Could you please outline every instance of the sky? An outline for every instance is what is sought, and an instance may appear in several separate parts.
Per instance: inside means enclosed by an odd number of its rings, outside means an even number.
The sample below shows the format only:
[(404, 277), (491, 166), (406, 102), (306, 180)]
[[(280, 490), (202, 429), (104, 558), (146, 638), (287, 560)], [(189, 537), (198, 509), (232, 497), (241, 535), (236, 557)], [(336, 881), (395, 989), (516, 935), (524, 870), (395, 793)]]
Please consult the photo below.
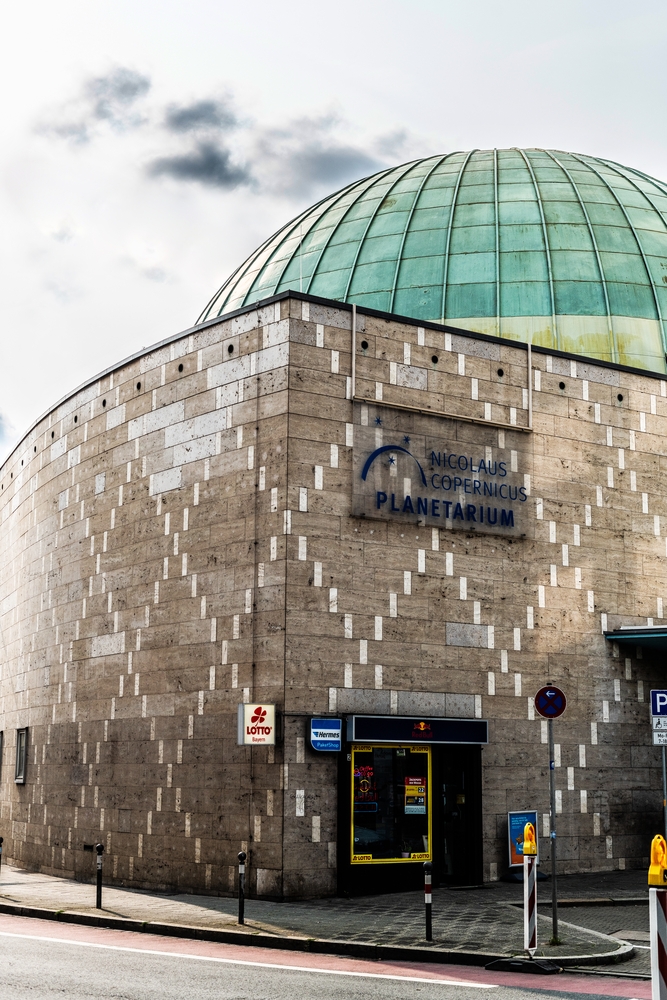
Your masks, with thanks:
[(667, 41), (667, 4), (646, 0), (629, 4), (615, 0), (505, 0), (338, 0), (334, 3), (178, 0), (37, 0), (6, 9), (0, 77), (0, 276), (4, 314), (0, 374), (0, 460), (43, 412), (81, 383), (126, 356), (191, 326), (228, 275), (265, 239), (304, 208), (355, 179), (413, 158), (471, 148), (548, 147), (607, 157), (667, 180), (665, 45)]

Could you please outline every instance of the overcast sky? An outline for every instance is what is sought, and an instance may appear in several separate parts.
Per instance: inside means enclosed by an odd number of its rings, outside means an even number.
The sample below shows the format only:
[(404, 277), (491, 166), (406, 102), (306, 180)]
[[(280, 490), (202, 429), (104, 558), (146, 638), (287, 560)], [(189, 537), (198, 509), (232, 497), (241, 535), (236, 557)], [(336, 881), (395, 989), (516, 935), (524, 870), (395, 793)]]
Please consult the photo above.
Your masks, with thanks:
[(309, 203), (359, 177), (414, 157), (471, 148), (534, 146), (570, 150), (611, 158), (667, 180), (666, 96), (667, 5), (651, 0), (561, 0), (557, 3), (520, 0), (339, 0), (335, 3), (186, 0), (38, 0), (6, 8), (0, 68), (3, 102), (0, 118), (1, 273), (4, 313), (0, 375), (0, 456), (59, 398), (109, 364), (191, 325), (228, 274), (263, 240)]

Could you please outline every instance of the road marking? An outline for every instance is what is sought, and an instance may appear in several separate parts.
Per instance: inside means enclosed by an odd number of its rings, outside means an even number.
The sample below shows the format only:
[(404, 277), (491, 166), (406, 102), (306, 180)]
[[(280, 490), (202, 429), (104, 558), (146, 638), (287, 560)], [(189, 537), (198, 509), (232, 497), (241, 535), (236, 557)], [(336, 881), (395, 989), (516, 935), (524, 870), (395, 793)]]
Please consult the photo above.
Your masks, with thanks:
[(484, 984), (473, 981), (406, 976), (297, 966), (283, 964), (195, 955), (185, 953), (103, 944), (44, 936), (21, 934), (0, 931), (0, 937), (4, 937), (54, 943), (164, 957), (169, 957), (252, 967), (342, 976), (436, 984), (447, 986), (460, 986), (483, 989), (493, 989), (498, 988), (497, 984)]

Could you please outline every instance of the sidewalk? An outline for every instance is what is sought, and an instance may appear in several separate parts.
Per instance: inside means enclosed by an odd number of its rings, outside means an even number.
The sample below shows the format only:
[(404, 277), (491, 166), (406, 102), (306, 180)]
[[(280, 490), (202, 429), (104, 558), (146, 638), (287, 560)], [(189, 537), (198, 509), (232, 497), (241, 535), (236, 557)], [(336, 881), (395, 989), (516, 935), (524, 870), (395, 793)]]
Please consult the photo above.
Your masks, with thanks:
[[(266, 945), (275, 948), (335, 952), (370, 957), (397, 957), (482, 964), (495, 958), (523, 953), (522, 884), (494, 883), (481, 889), (457, 890), (442, 888), (433, 892), (433, 944), (424, 941), (423, 894), (416, 892), (348, 899), (339, 898), (283, 903), (246, 899), (246, 925), (238, 927), (236, 899), (182, 894), (172, 895), (105, 886), (102, 911), (96, 910), (94, 885), (3, 866), (0, 877), (0, 911), (127, 927), (141, 931)], [(646, 873), (633, 871), (563, 877), (559, 879), (561, 946), (551, 947), (547, 943), (551, 935), (550, 881), (539, 882), (538, 954), (571, 966), (624, 962), (620, 970), (645, 972), (644, 950), (633, 960), (633, 945), (609, 934), (627, 927), (636, 942), (644, 940), (644, 921), (648, 929)]]

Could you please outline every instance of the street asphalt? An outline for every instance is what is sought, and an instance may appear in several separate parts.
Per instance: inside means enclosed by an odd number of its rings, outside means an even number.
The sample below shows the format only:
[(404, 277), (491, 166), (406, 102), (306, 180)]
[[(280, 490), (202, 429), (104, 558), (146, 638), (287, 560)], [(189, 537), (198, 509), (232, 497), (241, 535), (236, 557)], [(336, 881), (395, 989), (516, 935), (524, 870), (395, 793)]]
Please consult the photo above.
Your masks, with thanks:
[(306, 956), (285, 952), (152, 936), (150, 941), (132, 932), (58, 924), (48, 921), (0, 914), (0, 997), (4, 1000), (266, 1000), (408, 1000), (418, 995), (422, 1000), (478, 1000), (489, 995), (502, 1000), (528, 1000), (537, 996), (571, 998), (623, 997), (627, 1000), (650, 1000), (650, 983), (565, 973), (549, 977), (497, 973), (457, 966), (436, 967), (406, 962), (373, 962), (330, 956)]

